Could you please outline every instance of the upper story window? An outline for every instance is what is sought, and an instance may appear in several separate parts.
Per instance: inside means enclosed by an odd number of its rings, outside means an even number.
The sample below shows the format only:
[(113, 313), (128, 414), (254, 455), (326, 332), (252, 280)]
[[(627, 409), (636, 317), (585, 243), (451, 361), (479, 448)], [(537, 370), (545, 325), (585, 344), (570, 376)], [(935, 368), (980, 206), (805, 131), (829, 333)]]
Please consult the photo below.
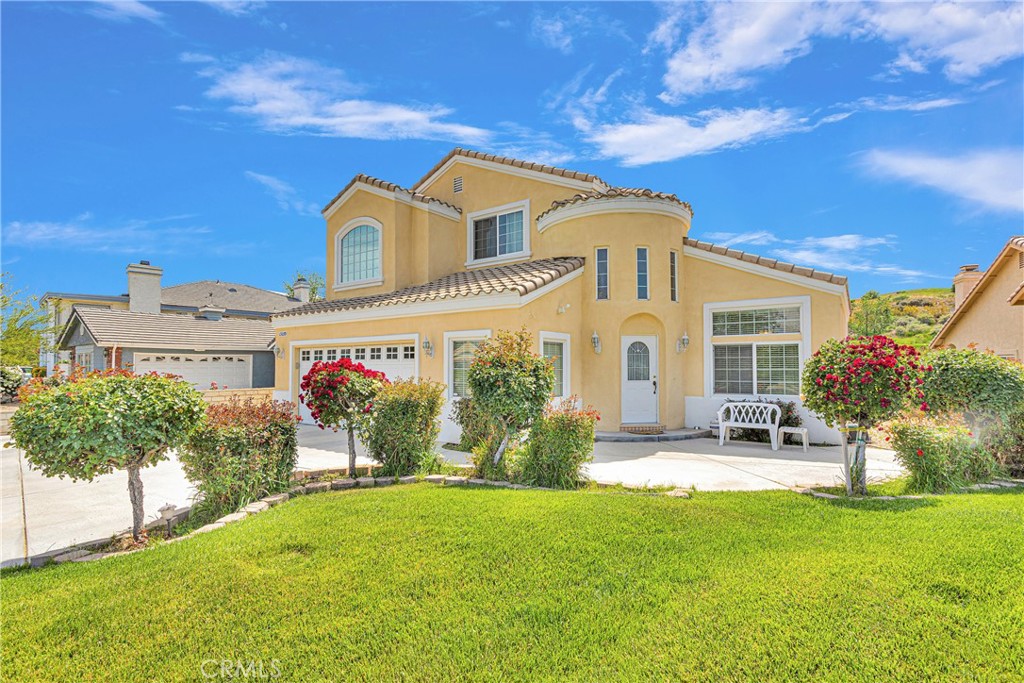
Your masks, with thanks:
[(800, 306), (785, 306), (779, 307), (724, 311), (715, 311), (712, 316), (712, 335), (717, 336), (770, 334), (801, 333), (800, 319), (801, 315)]
[(637, 247), (636, 254), (637, 299), (644, 300), (649, 299), (648, 249), (646, 247)]
[(382, 280), (381, 257), (381, 224), (371, 218), (363, 217), (350, 222), (338, 234), (336, 245), (336, 263), (335, 288), (341, 288), (378, 283)]
[(596, 300), (607, 300), (609, 297), (608, 247), (596, 248)]
[(670, 259), (670, 298), (672, 302), (678, 302), (678, 253), (674, 251), (670, 251), (669, 255)]
[(529, 255), (529, 202), (525, 201), (471, 214), (467, 217), (468, 223), (468, 254), (467, 265), (478, 262), (484, 262), (512, 260)]

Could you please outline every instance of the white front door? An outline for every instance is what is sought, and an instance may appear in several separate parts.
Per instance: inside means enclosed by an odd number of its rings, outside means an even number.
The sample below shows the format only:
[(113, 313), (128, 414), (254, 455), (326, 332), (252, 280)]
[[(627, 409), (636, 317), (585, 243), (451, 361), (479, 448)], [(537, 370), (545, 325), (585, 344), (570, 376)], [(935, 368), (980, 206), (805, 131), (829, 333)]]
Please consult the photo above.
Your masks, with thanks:
[(658, 420), (658, 352), (656, 336), (622, 336), (621, 341), (621, 423), (626, 424), (656, 424)]

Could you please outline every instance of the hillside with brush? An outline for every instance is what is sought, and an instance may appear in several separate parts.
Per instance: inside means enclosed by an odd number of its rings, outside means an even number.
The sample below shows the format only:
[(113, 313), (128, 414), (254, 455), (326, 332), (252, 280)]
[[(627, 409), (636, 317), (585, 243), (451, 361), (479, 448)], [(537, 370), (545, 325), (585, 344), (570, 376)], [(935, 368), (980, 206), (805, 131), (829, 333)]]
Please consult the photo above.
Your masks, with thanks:
[(926, 349), (952, 311), (954, 300), (952, 288), (930, 288), (900, 291), (882, 294), (872, 291), (865, 293), (861, 298), (853, 300), (850, 327), (851, 334), (885, 334), (901, 343), (910, 345), (922, 350)]

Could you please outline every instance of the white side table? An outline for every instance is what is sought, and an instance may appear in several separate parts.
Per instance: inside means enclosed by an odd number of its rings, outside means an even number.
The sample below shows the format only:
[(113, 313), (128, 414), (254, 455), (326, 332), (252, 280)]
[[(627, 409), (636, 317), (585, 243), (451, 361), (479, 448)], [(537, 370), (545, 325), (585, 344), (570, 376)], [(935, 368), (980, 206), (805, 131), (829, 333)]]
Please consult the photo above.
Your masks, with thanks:
[(782, 426), (778, 428), (779, 442), (781, 446), (784, 442), (784, 434), (799, 434), (802, 439), (803, 449), (804, 453), (808, 451), (808, 429), (804, 427), (798, 427)]

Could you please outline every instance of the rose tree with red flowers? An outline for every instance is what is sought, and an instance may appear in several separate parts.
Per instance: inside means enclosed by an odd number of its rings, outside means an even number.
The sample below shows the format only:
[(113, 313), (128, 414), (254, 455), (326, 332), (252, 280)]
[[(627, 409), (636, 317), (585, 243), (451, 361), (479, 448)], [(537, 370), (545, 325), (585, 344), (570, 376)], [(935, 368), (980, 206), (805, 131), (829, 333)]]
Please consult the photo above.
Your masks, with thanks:
[(299, 398), (310, 410), (312, 418), (321, 429), (329, 427), (335, 431), (342, 427), (346, 428), (348, 435), (349, 465), (349, 475), (354, 477), (356, 472), (355, 432), (370, 418), (374, 398), (381, 387), (388, 382), (384, 373), (368, 369), (361, 363), (355, 363), (346, 357), (329, 362), (316, 361), (300, 383), (301, 392)]
[(924, 374), (931, 368), (923, 364), (916, 349), (900, 344), (885, 336), (852, 336), (842, 340), (830, 340), (824, 343), (806, 364), (802, 379), (803, 404), (831, 426), (856, 434), (856, 447), (851, 464), (848, 452), (847, 439), (843, 439), (844, 469), (848, 494), (866, 492), (865, 448), (868, 430), (880, 422), (893, 418), (908, 408), (918, 407), (923, 411), (929, 410), (922, 387)]

